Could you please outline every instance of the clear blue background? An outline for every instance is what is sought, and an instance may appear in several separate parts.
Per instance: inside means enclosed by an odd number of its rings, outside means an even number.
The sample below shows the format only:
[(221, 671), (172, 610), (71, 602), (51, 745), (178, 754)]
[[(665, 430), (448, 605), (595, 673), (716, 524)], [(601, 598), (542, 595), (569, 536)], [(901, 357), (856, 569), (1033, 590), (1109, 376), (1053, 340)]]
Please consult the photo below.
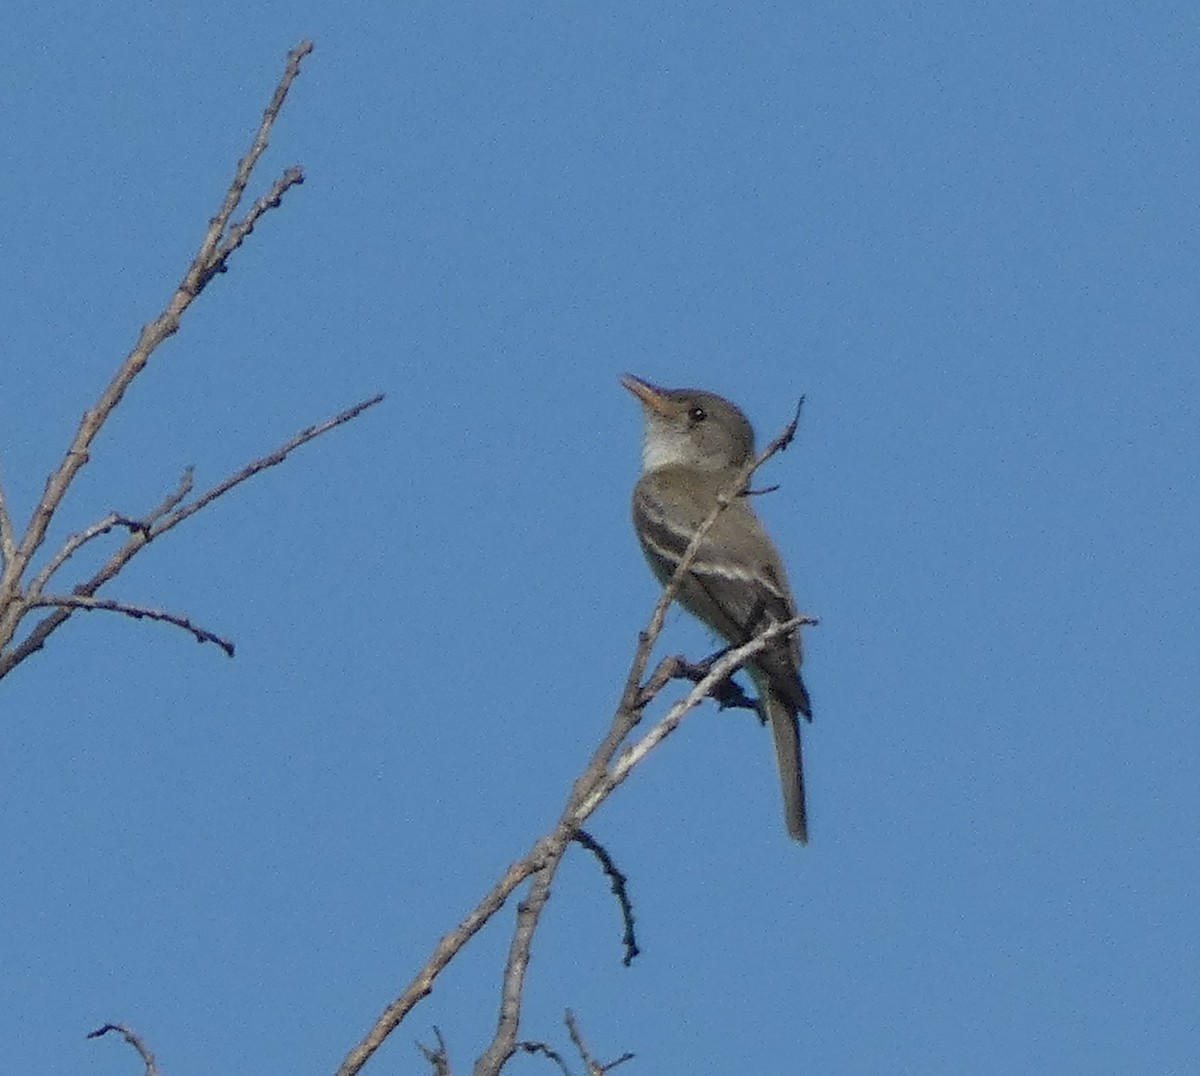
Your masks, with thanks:
[[(594, 863), (575, 852), (563, 870), (534, 951), (523, 1034), (568, 1048), (560, 1015), (570, 1005), (602, 1060), (632, 1049), (641, 1073), (1185, 1074), (1200, 1071), (1200, 817), (1197, 655), (1200, 17), (1194, 3), (360, 3), (76, 4), (9, 4), (0, 20), (0, 465), (21, 523), (94, 395), (181, 277), (294, 43), (310, 35), (317, 46), (277, 127), (256, 191), (293, 161), (308, 174), (205, 294), (118, 411), (53, 533), (57, 540), (111, 510), (146, 512), (193, 462), (207, 485), (316, 420), (381, 389), (386, 404), (241, 490), (146, 553), (108, 593), (182, 612), (238, 641), (235, 661), (169, 627), (80, 615), (0, 687), (0, 1063), (5, 1071), (117, 1076), (141, 1070), (124, 1044), (83, 1038), (108, 1019), (144, 1032), (167, 1075), (328, 1072), (502, 869), (548, 826), (604, 728), (656, 591), (627, 523), (641, 429), (619, 373), (718, 390), (742, 403), (766, 438), (809, 396), (798, 443), (763, 475), (783, 489), (758, 503), (788, 560), (801, 606), (823, 620), (806, 638), (816, 720), (807, 741), (814, 842), (801, 850), (783, 836), (768, 738), (750, 715), (701, 710), (594, 821), (630, 879), (644, 955), (622, 968), (618, 912)], [(412, 1043), (439, 1025), (462, 1072), (491, 1034), (511, 908), (455, 964), (367, 1071), (428, 1072)], [(664, 645), (699, 656), (710, 640), (677, 612)]]

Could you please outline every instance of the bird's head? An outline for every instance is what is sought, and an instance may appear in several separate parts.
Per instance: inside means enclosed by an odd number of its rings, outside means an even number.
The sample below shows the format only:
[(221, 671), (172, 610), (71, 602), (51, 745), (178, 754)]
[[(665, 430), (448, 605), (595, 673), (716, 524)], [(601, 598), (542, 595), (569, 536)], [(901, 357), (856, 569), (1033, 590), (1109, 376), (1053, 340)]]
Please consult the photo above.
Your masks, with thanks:
[(696, 389), (665, 389), (629, 374), (621, 378), (621, 384), (641, 401), (645, 420), (645, 433), (643, 445), (643, 469), (648, 472), (662, 467), (679, 465), (717, 471), (745, 465), (754, 455), (754, 433), (749, 421), (739, 408), (721, 396)]

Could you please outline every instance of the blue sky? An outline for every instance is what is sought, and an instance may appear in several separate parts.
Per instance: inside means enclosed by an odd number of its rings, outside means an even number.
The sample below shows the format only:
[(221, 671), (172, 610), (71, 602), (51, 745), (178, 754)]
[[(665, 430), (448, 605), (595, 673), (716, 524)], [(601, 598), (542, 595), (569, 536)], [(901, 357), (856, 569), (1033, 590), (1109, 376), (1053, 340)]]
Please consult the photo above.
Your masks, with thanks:
[[(170, 628), (81, 615), (0, 686), (0, 1038), (6, 1071), (118, 1076), (139, 1068), (121, 1043), (84, 1041), (93, 1026), (122, 1019), (147, 1035), (167, 1076), (239, 1071), (330, 1072), (446, 932), (555, 814), (604, 728), (656, 590), (627, 521), (641, 428), (620, 373), (719, 391), (742, 404), (766, 440), (808, 394), (799, 440), (763, 476), (782, 490), (757, 502), (784, 552), (801, 607), (822, 619), (805, 641), (816, 719), (806, 738), (813, 844), (797, 849), (782, 832), (769, 739), (750, 715), (703, 710), (598, 814), (593, 828), (630, 876), (643, 956), (623, 969), (617, 910), (588, 856), (567, 861), (535, 946), (523, 1034), (565, 1045), (560, 1013), (571, 1006), (601, 1058), (636, 1052), (628, 1072), (1174, 1074), (1200, 1065), (1200, 799), (1196, 697), (1200, 310), (1197, 229), (1200, 15), (1186, 3), (480, 5), (215, 3), (182, 11), (174, 4), (11, 5), (1, 20), (0, 247), (0, 468), (22, 521), (94, 395), (181, 277), (294, 43), (315, 40), (257, 182), (298, 161), (308, 174), (196, 305), (115, 415), (54, 532), (58, 539), (112, 510), (146, 512), (192, 463), (206, 485), (353, 401), (384, 390), (387, 403), (196, 518), (137, 562), (109, 594), (182, 612), (239, 644), (233, 662)], [(477, 940), (367, 1071), (427, 1072), (412, 1044), (440, 1027), (462, 1072), (491, 1034), (511, 910)], [(698, 657), (711, 641), (676, 612), (663, 645)]]

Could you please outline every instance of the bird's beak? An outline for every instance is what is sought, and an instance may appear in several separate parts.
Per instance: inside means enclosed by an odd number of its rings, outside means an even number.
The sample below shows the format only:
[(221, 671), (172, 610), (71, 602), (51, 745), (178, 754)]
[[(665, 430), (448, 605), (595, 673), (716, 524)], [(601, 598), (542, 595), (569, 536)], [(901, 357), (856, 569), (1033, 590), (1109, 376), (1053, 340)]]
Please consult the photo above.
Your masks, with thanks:
[(645, 408), (667, 417), (671, 412), (671, 400), (663, 389), (630, 374), (622, 375), (621, 385), (638, 398)]

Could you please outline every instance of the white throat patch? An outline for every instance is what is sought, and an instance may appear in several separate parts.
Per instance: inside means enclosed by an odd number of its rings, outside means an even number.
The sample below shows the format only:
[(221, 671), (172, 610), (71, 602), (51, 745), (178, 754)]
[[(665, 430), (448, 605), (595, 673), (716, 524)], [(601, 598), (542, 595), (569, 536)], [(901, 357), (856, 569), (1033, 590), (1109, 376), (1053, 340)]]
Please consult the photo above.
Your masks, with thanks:
[(642, 464), (644, 473), (665, 467), (689, 463), (689, 446), (686, 438), (677, 436), (672, 432), (653, 425), (647, 425), (642, 446)]

